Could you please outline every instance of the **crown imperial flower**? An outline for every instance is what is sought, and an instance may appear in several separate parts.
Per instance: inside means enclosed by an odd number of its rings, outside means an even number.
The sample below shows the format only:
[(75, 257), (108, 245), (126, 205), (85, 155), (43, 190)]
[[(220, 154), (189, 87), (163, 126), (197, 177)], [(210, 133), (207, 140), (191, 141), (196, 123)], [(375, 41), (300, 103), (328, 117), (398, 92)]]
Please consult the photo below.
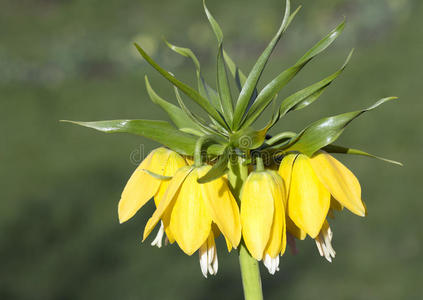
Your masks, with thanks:
[[(160, 229), (152, 244), (160, 247), (164, 234), (170, 243), (176, 242), (188, 256), (198, 251), (201, 271), (204, 276), (217, 274), (218, 266), (215, 239), (221, 234), (225, 238), (228, 250), (238, 248), (245, 296), (249, 299), (262, 299), (258, 263), (261, 259), (272, 275), (278, 270), (279, 256), (284, 254), (287, 242), (295, 250), (295, 239), (304, 240), (308, 234), (314, 240), (320, 254), (330, 261), (335, 257), (332, 241), (333, 234), (326, 217), (333, 217), (333, 211), (346, 208), (356, 215), (366, 216), (366, 208), (361, 199), (361, 187), (355, 175), (334, 157), (334, 153), (365, 156), (400, 165), (400, 163), (373, 155), (358, 149), (337, 145), (336, 141), (350, 123), (361, 115), (397, 98), (393, 97), (383, 98), (366, 108), (319, 119), (298, 132), (286, 131), (268, 134), (282, 118), (314, 103), (345, 69), (352, 55), (352, 50), (340, 68), (319, 81), (279, 100), (280, 92), (307, 64), (330, 46), (344, 30), (345, 20), (332, 30), (289, 67), (260, 89), (258, 83), (273, 51), (300, 9), (291, 12), (290, 0), (286, 0), (286, 8), (281, 25), (248, 74), (244, 73), (225, 50), (222, 30), (204, 3), (204, 10), (217, 40), (217, 82), (216, 89), (205, 81), (198, 58), (191, 50), (166, 43), (171, 50), (189, 59), (194, 63), (197, 87), (193, 88), (162, 67), (149, 56), (139, 44), (134, 45), (144, 60), (174, 87), (177, 105), (159, 96), (145, 76), (146, 89), (151, 100), (166, 112), (171, 121), (138, 119), (85, 122), (67, 121), (75, 124), (108, 133), (128, 133), (142, 136), (164, 145), (150, 153), (134, 172), (125, 187), (118, 205), (120, 223), (130, 220), (150, 198), (154, 198), (156, 209), (145, 226), (143, 240), (147, 238), (160, 221)], [(274, 113), (263, 128), (255, 129), (256, 121), (272, 103)], [(184, 97), (197, 104), (202, 110), (203, 115), (190, 109)]]
[(222, 177), (202, 185), (196, 181), (210, 170), (211, 166), (193, 167), (186, 166), (179, 169), (171, 180), (164, 196), (153, 215), (148, 221), (144, 233), (144, 241), (161, 218), (166, 228), (169, 227), (176, 241), (180, 247), (186, 254), (191, 255), (201, 247), (209, 236), (212, 231), (212, 223), (216, 224), (232, 247), (237, 248), (241, 237), (241, 230), (238, 206), (228, 187), (226, 180)]
[(285, 213), (286, 197), (284, 185), (281, 177), (274, 171), (267, 170), (251, 172), (244, 183), (241, 194), (241, 215), (242, 233), (244, 241), (251, 254), (255, 259), (260, 260), (264, 257), (264, 262), (270, 273), (274, 273), (278, 266), (279, 262), (278, 256), (284, 254), (286, 243)]

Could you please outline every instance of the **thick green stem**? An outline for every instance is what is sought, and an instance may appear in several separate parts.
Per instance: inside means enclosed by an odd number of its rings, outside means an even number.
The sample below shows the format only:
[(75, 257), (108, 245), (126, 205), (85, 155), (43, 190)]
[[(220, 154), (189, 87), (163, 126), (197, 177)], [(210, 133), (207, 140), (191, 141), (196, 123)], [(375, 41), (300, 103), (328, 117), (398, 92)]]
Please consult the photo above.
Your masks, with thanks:
[(243, 243), (240, 244), (239, 251), (239, 259), (241, 270), (242, 279), (244, 292), (244, 296), (246, 300), (263, 300), (262, 287), (259, 267), (258, 262), (255, 258), (252, 257)]
[[(245, 300), (262, 300), (263, 298), (261, 280), (258, 262), (250, 254), (242, 240), (239, 247), (239, 259)], [(229, 163), (229, 169), (228, 178), (234, 196), (240, 205), (240, 194), (242, 185), (245, 181), (248, 175), (248, 167), (242, 163), (242, 158), (238, 157), (237, 161), (233, 161), (233, 156)]]

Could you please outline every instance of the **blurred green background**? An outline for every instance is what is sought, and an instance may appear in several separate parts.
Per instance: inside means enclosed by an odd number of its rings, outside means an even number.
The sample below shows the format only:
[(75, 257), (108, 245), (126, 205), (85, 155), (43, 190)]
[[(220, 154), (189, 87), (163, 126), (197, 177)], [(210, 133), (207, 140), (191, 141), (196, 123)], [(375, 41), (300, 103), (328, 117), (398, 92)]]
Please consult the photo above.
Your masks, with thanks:
[[(200, 0), (118, 1), (83, 0), (3, 0), (0, 4), (0, 110), (2, 144), (0, 152), (1, 171), (0, 232), (0, 299), (242, 299), (242, 292), (236, 252), (228, 254), (219, 240), (219, 274), (206, 280), (201, 275), (197, 255), (187, 256), (174, 246), (157, 249), (140, 242), (143, 228), (154, 207), (150, 203), (128, 223), (118, 225), (117, 205), (121, 191), (135, 167), (133, 159), (158, 145), (140, 137), (104, 134), (57, 122), (61, 119), (90, 120), (129, 118), (166, 118), (165, 114), (149, 101), (144, 86), (144, 74), (148, 74), (154, 87), (162, 96), (175, 102), (170, 85), (163, 80), (135, 53), (132, 43), (137, 40), (159, 62), (185, 81), (194, 84), (193, 67), (190, 61), (171, 52), (162, 43), (161, 36), (176, 44), (192, 48), (200, 58), (208, 81), (214, 83), (216, 44), (205, 17)], [(339, 142), (404, 162), (403, 168), (366, 158), (339, 156), (360, 179), (369, 214), (364, 220), (345, 211), (332, 222), (337, 257), (331, 265), (320, 257), (313, 241), (309, 239), (298, 244), (299, 254), (294, 257), (288, 253), (282, 258), (280, 272), (272, 277), (262, 268), (265, 299), (422, 299), (423, 262), (422, 173), (422, 100), (423, 6), (420, 0), (337, 0), (301, 1), (293, 0), (293, 7), (303, 3), (303, 8), (276, 50), (264, 76), (267, 81), (294, 61), (346, 16), (348, 20), (346, 30), (333, 46), (311, 63), (281, 94), (285, 95), (325, 77), (340, 66), (351, 48), (357, 49), (349, 67), (322, 97), (308, 109), (292, 114), (278, 125), (276, 130), (299, 130), (312, 121), (325, 116), (368, 106), (381, 97), (397, 95), (402, 101), (389, 103), (361, 117), (346, 130)], [(279, 26), (284, 8), (283, 0), (210, 1), (208, 5), (224, 30), (227, 51), (244, 70), (248, 70)]]

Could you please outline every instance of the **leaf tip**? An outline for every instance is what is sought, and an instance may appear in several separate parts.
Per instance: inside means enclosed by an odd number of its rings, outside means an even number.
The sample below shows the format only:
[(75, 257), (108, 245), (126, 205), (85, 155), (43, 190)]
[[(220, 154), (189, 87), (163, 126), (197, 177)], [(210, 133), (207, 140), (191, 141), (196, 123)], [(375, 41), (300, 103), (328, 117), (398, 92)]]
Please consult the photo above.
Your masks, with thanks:
[(69, 120), (59, 120), (59, 122), (64, 123), (68, 123), (80, 125), (77, 123), (81, 123), (80, 122)]

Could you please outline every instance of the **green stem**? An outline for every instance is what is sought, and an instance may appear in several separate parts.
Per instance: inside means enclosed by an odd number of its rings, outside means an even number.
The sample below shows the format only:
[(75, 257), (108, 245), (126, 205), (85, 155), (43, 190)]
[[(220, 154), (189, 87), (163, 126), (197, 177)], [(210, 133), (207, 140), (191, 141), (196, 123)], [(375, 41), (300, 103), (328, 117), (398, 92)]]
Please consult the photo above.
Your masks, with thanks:
[(263, 300), (262, 287), (259, 266), (257, 260), (251, 256), (243, 242), (239, 248), (239, 259), (241, 271), (244, 293), (245, 300)]
[(262, 157), (256, 157), (256, 171), (264, 171), (264, 165)]
[[(261, 280), (258, 261), (251, 256), (242, 240), (239, 247), (239, 259), (245, 300), (262, 300), (263, 298)], [(228, 179), (234, 196), (240, 205), (240, 194), (242, 185), (245, 181), (248, 175), (248, 169), (246, 165), (243, 165), (243, 159), (239, 156), (236, 162), (230, 160), (229, 166)]]

